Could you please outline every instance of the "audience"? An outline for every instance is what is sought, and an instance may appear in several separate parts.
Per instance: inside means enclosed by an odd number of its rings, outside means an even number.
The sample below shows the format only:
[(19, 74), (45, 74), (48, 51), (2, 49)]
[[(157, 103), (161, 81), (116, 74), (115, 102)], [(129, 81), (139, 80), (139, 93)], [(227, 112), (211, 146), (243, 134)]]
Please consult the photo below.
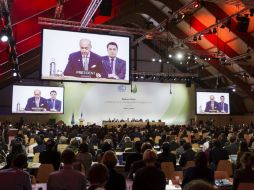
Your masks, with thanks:
[(72, 165), (75, 159), (75, 155), (73, 151), (69, 149), (65, 149), (67, 150), (64, 150), (61, 156), (62, 161), (64, 165), (62, 169), (60, 171), (56, 171), (50, 174), (47, 185), (47, 190), (61, 190), (65, 189), (72, 190), (86, 190), (86, 179), (84, 174), (76, 170), (74, 170)]
[(185, 186), (183, 190), (215, 190), (215, 188), (210, 184), (202, 180), (194, 180), (192, 181)]
[[(148, 124), (143, 128), (123, 126), (114, 127), (110, 128), (98, 126), (94, 124), (89, 126), (81, 126), (75, 125), (71, 127), (67, 126), (63, 123), (53, 126), (49, 126), (45, 124), (32, 123), (28, 125), (20, 124), (18, 134), (11, 143), (11, 147), (9, 151), (6, 149), (1, 155), (2, 162), (6, 160), (7, 165), (3, 168), (10, 168), (14, 158), (19, 154), (29, 150), (29, 152), (40, 153), (40, 162), (53, 164), (56, 171), (59, 169), (61, 155), (56, 150), (56, 145), (62, 143), (67, 144), (68, 147), (75, 151), (76, 159), (72, 165), (75, 169), (75, 163), (79, 163), (79, 166), (83, 166), (83, 174), (89, 174), (89, 169), (93, 161), (97, 161), (95, 155), (98, 155), (98, 160), (106, 164), (109, 173), (107, 179), (99, 182), (95, 180), (91, 188), (95, 189), (98, 188), (109, 189), (108, 184), (114, 184), (121, 181), (120, 177), (117, 173), (114, 168), (117, 161), (113, 151), (120, 151), (124, 147), (130, 148), (134, 145), (132, 152), (124, 152), (123, 156), (126, 160), (125, 170), (129, 172), (128, 178), (136, 180), (135, 176), (143, 169), (148, 167), (147, 163), (142, 158), (142, 153), (148, 149), (152, 150), (156, 135), (163, 137), (159, 144), (163, 153), (158, 153), (158, 158), (154, 164), (160, 171), (158, 162), (171, 161), (175, 163), (175, 153), (180, 156), (179, 164), (183, 166), (190, 160), (195, 159), (195, 153), (192, 149), (191, 143), (196, 143), (202, 145), (199, 149), (195, 147), (195, 151), (204, 151), (212, 169), (215, 170), (219, 160), (227, 160), (229, 154), (236, 153), (236, 148), (239, 143), (239, 148), (237, 152), (237, 162), (233, 169), (243, 167), (235, 172), (235, 185), (239, 179), (241, 172), (245, 172), (245, 175), (253, 179), (251, 175), (251, 166), (245, 166), (241, 161), (241, 157), (250, 151), (248, 148), (253, 144), (254, 140), (252, 136), (254, 132), (254, 125), (232, 125), (218, 126), (214, 125), (212, 121), (207, 122), (202, 122), (195, 125), (176, 125), (161, 127)], [(212, 175), (206, 164), (198, 161), (203, 153), (198, 153), (195, 166), (186, 170), (184, 174), (183, 186), (187, 189), (194, 179), (204, 179), (212, 183)], [(0, 126), (1, 138), (1, 144), (8, 142), (8, 128), (11, 124), (6, 122)], [(32, 140), (33, 137), (37, 142), (29, 147), (29, 143), (24, 144), (28, 139)], [(43, 137), (51, 139), (47, 143), (43, 144)], [(181, 167), (176, 166), (175, 170), (181, 170)], [(117, 178), (117, 175), (119, 179), (112, 182), (112, 178)], [(190, 143), (185, 143), (186, 136)], [(140, 141), (134, 142), (138, 139), (134, 137), (140, 138)], [(202, 171), (206, 171), (204, 175), (201, 175)], [(122, 146), (119, 144), (122, 138)], [(143, 175), (138, 178), (143, 179)], [(109, 153), (109, 159), (106, 158)], [(141, 145), (143, 141), (142, 150)]]
[(157, 160), (159, 163), (160, 165), (163, 162), (171, 162), (173, 163), (175, 168), (176, 168), (176, 155), (170, 152), (171, 148), (169, 143), (168, 142), (164, 142), (162, 145), (162, 153), (158, 154), (158, 156)]
[(97, 163), (92, 165), (88, 173), (87, 179), (88, 179), (90, 186), (88, 189), (89, 190), (107, 190), (103, 187), (105, 186), (107, 182), (109, 177), (109, 173), (107, 167), (104, 165), (100, 163)]
[(156, 163), (157, 156), (155, 151), (150, 149), (148, 149), (144, 152), (143, 157), (143, 159), (145, 163), (145, 167), (142, 168), (137, 170), (137, 171), (134, 178), (132, 190), (165, 190), (166, 184), (165, 176), (163, 172), (155, 166), (155, 161)]
[(27, 158), (25, 154), (23, 153), (20, 154), (16, 154), (13, 160), (12, 159), (12, 164), (10, 168), (6, 169), (0, 171), (0, 189), (3, 190), (30, 190), (32, 189), (30, 179), (30, 175), (22, 169), (27, 167)]
[(239, 151), (237, 153), (236, 168), (237, 169), (239, 169), (241, 166), (240, 160), (242, 156), (245, 152), (249, 152), (249, 150), (248, 145), (246, 141), (241, 141), (239, 147)]
[(242, 169), (239, 169), (235, 171), (234, 176), (233, 182), (233, 186), (232, 190), (237, 190), (239, 184), (244, 182), (245, 183), (254, 183), (254, 169), (253, 171), (254, 165), (254, 157), (253, 153), (245, 152), (240, 159), (240, 164), (241, 162)]
[(114, 168), (116, 166), (117, 162), (117, 158), (115, 154), (112, 150), (110, 150), (105, 152), (102, 158), (102, 163), (107, 166), (109, 173), (109, 178), (105, 186), (105, 189), (108, 190), (125, 190), (126, 184), (125, 185), (125, 180), (124, 176), (118, 173)]
[(89, 153), (89, 148), (87, 144), (86, 143), (82, 143), (81, 145), (80, 143), (79, 150), (76, 156), (76, 160), (80, 161), (83, 167), (84, 167), (85, 173), (86, 174), (87, 174), (92, 164), (92, 155), (93, 154)]
[(126, 156), (127, 154), (125, 166), (125, 171), (127, 171), (127, 173), (130, 169), (132, 163), (139, 160), (142, 160), (142, 156), (141, 151), (142, 142), (140, 141), (136, 141), (134, 144), (134, 148), (135, 152), (131, 153), (127, 153)]
[(209, 159), (210, 167), (214, 170), (216, 170), (218, 162), (221, 160), (227, 160), (229, 159), (228, 154), (226, 150), (222, 148), (221, 143), (220, 144), (219, 140), (214, 140), (213, 143), (213, 148), (210, 150), (209, 155)]
[(196, 157), (195, 162), (195, 166), (193, 167), (188, 168), (184, 173), (184, 178), (182, 183), (182, 187), (183, 187), (191, 181), (193, 180), (200, 179), (204, 180), (212, 184), (214, 183), (214, 171), (209, 168), (208, 167), (208, 163), (207, 158), (204, 152), (199, 152)]
[(55, 171), (59, 169), (61, 157), (61, 154), (58, 152), (57, 151), (55, 141), (51, 139), (49, 139), (46, 143), (46, 151), (41, 152), (39, 156), (39, 162), (42, 164), (52, 164), (54, 167)]
[(181, 155), (180, 157), (179, 164), (180, 166), (184, 167), (188, 161), (191, 161), (195, 159), (196, 151), (195, 153), (192, 149), (192, 147), (190, 143), (186, 143), (183, 145), (184, 151)]
[[(145, 167), (146, 164), (144, 160), (138, 160), (134, 162), (133, 163), (131, 166), (128, 176), (129, 179), (133, 179), (133, 174), (135, 174), (137, 170), (143, 167)], [(153, 149), (152, 145), (148, 142), (146, 142), (142, 144), (141, 148), (141, 152), (142, 154), (148, 149)]]

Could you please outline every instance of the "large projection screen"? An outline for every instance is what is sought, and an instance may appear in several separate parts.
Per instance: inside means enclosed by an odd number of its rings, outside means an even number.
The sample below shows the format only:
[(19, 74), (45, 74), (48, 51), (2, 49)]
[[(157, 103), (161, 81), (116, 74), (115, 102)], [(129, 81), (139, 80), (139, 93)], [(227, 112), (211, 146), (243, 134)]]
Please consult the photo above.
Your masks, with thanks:
[[(12, 113), (29, 114), (39, 114), (64, 113), (64, 89), (63, 87), (41, 86), (29, 86), (13, 85), (12, 102)], [(35, 97), (36, 96), (40, 97), (37, 102)], [(55, 96), (54, 100), (52, 100), (52, 96)]]
[(120, 83), (129, 84), (130, 53), (130, 37), (126, 36), (106, 35), (91, 33), (78, 32), (58, 30), (48, 29), (43, 29), (42, 42), (41, 79), (47, 80), (70, 81), (113, 83)]
[(196, 95), (196, 113), (199, 114), (212, 114), (210, 115), (217, 114), (230, 114), (230, 97), (228, 92), (198, 92), (197, 90)]

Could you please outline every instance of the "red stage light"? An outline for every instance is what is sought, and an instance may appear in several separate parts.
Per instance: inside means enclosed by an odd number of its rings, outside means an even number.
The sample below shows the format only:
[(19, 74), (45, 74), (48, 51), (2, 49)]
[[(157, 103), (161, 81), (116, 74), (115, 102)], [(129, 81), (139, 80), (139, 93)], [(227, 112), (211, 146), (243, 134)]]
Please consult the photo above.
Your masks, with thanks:
[(199, 7), (199, 3), (200, 2), (196, 1), (194, 3), (194, 8), (198, 8)]

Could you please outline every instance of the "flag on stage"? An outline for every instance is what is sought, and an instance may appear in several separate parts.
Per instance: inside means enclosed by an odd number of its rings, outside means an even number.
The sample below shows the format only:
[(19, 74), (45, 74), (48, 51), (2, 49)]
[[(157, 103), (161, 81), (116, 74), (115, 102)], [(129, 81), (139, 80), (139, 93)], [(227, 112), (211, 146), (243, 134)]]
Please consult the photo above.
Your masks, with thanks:
[(75, 124), (74, 111), (72, 114), (71, 124), (74, 125)]

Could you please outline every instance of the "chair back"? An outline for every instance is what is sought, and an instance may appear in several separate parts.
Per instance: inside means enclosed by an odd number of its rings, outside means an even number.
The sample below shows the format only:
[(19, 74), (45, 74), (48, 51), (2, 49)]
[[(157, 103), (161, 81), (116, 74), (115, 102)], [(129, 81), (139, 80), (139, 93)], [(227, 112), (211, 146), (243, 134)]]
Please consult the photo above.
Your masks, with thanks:
[(39, 163), (39, 157), (40, 153), (35, 153), (32, 161), (34, 163)]
[(156, 136), (154, 140), (155, 145), (156, 144), (159, 144), (159, 142), (161, 138), (161, 136)]
[(227, 172), (229, 177), (231, 177), (233, 174), (232, 163), (228, 160), (220, 160), (218, 163), (216, 171), (225, 171)]
[(215, 171), (214, 174), (214, 178), (217, 179), (229, 179), (229, 176), (227, 172), (225, 171)]
[(187, 161), (186, 165), (181, 169), (185, 170), (188, 169), (190, 167), (194, 167), (195, 165), (195, 161), (193, 160), (189, 161)]
[(175, 170), (173, 162), (162, 162), (161, 165), (161, 169), (164, 173), (164, 174), (167, 179), (171, 179), (170, 178), (172, 174)]
[(50, 173), (54, 171), (54, 168), (52, 164), (41, 164), (38, 170), (37, 176), (36, 177), (36, 181), (39, 183), (47, 183)]
[(253, 190), (254, 188), (254, 183), (240, 183), (237, 189), (238, 190)]

